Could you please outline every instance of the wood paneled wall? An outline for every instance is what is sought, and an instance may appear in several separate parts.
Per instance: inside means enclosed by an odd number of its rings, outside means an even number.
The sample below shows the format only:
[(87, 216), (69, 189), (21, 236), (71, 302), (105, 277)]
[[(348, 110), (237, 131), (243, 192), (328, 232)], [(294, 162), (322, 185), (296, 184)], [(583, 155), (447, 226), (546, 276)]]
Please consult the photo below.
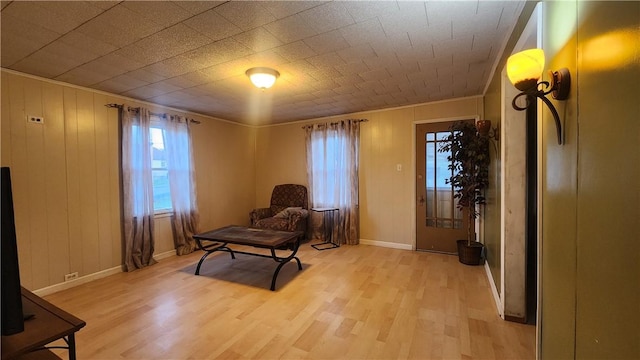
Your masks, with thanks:
[(249, 225), (249, 212), (254, 208), (255, 200), (255, 181), (256, 177), (255, 154), (255, 139), (256, 133), (254, 128), (221, 121), (203, 120), (201, 124), (194, 126), (192, 133), (192, 138), (194, 142), (194, 158), (196, 170), (196, 180), (200, 218), (200, 227), (203, 231), (230, 224), (243, 225)]
[[(25, 287), (37, 289), (64, 281), (64, 275), (68, 273), (90, 274), (119, 265), (121, 257), (120, 242), (120, 206), (118, 164), (118, 121), (104, 104), (114, 100), (106, 96), (31, 78), (2, 72), (2, 165), (11, 167), (18, 246), (22, 282)], [(42, 124), (27, 122), (28, 115), (45, 117)]]
[[(115, 96), (2, 71), (1, 165), (11, 167), (22, 286), (35, 290), (62, 283), (65, 274), (76, 272), (82, 277), (122, 266), (121, 210), (119, 156), (119, 126), (117, 109), (104, 107), (108, 103), (125, 103), (135, 106), (141, 105)], [(255, 201), (254, 129), (192, 114), (170, 111), (154, 105), (151, 111), (177, 113), (202, 121), (193, 127), (194, 157), (202, 230), (231, 223), (248, 224), (248, 214)], [(156, 254), (171, 251), (173, 247), (170, 217), (156, 218)], [(27, 123), (27, 116), (44, 116), (44, 124)]]

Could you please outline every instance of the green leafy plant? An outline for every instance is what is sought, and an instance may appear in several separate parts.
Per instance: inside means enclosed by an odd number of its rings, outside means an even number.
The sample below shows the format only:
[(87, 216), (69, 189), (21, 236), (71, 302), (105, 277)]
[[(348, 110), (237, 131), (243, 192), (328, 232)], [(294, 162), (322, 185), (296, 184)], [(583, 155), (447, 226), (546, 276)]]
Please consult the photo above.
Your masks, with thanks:
[(449, 153), (448, 159), (450, 163), (448, 168), (452, 171), (452, 176), (445, 182), (452, 185), (455, 192), (454, 196), (457, 200), (457, 207), (461, 209), (468, 208), (469, 217), (467, 242), (469, 246), (475, 239), (475, 234), (473, 230), (473, 222), (479, 214), (476, 209), (476, 205), (485, 204), (484, 190), (489, 184), (489, 165), (490, 161), (489, 148), (489, 137), (479, 135), (473, 122), (461, 121), (454, 123), (451, 127), (451, 134), (444, 139), (438, 151)]

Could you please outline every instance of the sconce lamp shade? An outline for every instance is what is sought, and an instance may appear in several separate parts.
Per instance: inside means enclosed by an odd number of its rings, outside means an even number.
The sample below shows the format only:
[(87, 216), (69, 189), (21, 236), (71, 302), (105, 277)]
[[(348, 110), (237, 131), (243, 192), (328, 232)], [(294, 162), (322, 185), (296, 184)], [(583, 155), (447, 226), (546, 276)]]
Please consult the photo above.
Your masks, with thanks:
[(266, 89), (271, 87), (279, 76), (279, 72), (273, 69), (264, 67), (257, 67), (246, 70), (246, 74), (250, 79), (253, 84), (257, 87), (261, 89)]
[(541, 78), (545, 63), (544, 51), (541, 49), (530, 49), (511, 55), (507, 61), (507, 74), (511, 82), (518, 90), (523, 91), (534, 89), (537, 85), (538, 80)]
[[(542, 81), (538, 82), (541, 78), (545, 63), (545, 58), (543, 50), (539, 49), (530, 49), (511, 55), (507, 61), (507, 74), (511, 82), (521, 93), (515, 96), (512, 102), (512, 107), (516, 110), (521, 111), (525, 110), (533, 103), (532, 99), (537, 98), (541, 100), (548, 107), (551, 112), (555, 122), (557, 132), (558, 144), (563, 144), (562, 128), (558, 112), (555, 107), (546, 96), (550, 93), (555, 100), (567, 100), (571, 85), (570, 71), (566, 68), (562, 68), (556, 71), (549, 71), (550, 81)], [(517, 104), (517, 100), (523, 96), (525, 100), (525, 106)]]

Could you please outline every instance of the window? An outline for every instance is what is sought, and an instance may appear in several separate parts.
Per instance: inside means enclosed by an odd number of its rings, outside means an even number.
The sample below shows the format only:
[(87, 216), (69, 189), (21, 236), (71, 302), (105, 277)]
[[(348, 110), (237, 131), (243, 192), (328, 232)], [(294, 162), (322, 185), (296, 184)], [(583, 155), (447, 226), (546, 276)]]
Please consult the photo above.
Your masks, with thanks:
[(356, 119), (349, 119), (333, 123), (319, 124), (304, 127), (307, 159), (307, 173), (311, 197), (311, 206), (317, 208), (323, 208), (327, 207), (339, 209), (336, 222), (334, 223), (332, 239), (336, 239), (337, 243), (357, 244), (359, 240), (358, 211), (358, 159), (359, 137), (359, 125), (362, 120)]
[(346, 170), (341, 168), (346, 163), (343, 161), (339, 161), (339, 140), (337, 131), (329, 130), (326, 133), (326, 137), (322, 136), (316, 136), (312, 137), (312, 155), (314, 159), (323, 159), (320, 161), (314, 161), (312, 171), (315, 184), (323, 186), (314, 186), (311, 190), (313, 193), (314, 205), (318, 207), (335, 207), (335, 196), (338, 185), (338, 180)]
[(159, 122), (153, 121), (150, 130), (151, 148), (152, 170), (153, 191), (154, 209), (155, 213), (162, 212), (171, 211), (172, 207), (170, 190), (167, 163), (167, 154), (165, 148), (165, 131)]
[(189, 254), (196, 246), (192, 236), (198, 230), (198, 217), (190, 134), (188, 119), (179, 115), (154, 114), (145, 108), (133, 108), (123, 105), (119, 108), (122, 131), (122, 188), (123, 192), (122, 213), (124, 226), (125, 266), (127, 270), (149, 265), (153, 262), (152, 220), (155, 214), (163, 213), (172, 215), (174, 238), (177, 255)]

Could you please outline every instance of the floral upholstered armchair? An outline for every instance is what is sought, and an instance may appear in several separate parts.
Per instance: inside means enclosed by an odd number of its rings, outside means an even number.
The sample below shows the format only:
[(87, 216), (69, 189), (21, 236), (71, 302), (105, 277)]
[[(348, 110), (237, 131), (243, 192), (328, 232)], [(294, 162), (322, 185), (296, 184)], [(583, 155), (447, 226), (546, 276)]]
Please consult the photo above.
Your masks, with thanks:
[(283, 184), (274, 186), (271, 198), (271, 203), (269, 208), (258, 208), (251, 211), (250, 214), (251, 226), (257, 228), (286, 231), (300, 231), (304, 232), (306, 237), (308, 210), (308, 199), (306, 186), (294, 184)]

